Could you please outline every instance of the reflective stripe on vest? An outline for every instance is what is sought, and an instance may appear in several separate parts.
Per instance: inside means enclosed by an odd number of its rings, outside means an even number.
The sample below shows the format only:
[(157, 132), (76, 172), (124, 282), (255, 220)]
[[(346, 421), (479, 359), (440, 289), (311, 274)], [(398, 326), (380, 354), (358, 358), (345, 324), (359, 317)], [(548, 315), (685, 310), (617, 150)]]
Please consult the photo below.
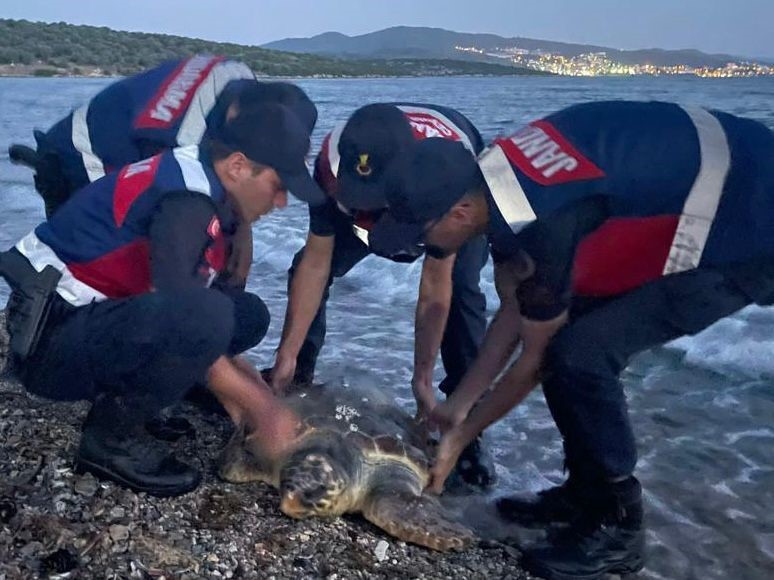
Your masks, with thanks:
[(177, 134), (176, 141), (179, 146), (186, 146), (201, 143), (206, 129), (206, 119), (226, 85), (231, 81), (245, 79), (255, 79), (254, 75), (248, 66), (242, 63), (234, 61), (224, 61), (218, 63), (211, 69), (206, 78), (197, 89), (186, 112)]
[(16, 245), (17, 250), (27, 258), (36, 271), (41, 272), (47, 265), (51, 265), (61, 272), (62, 276), (57, 285), (57, 293), (69, 303), (75, 306), (82, 306), (92, 302), (106, 299), (105, 295), (75, 278), (69, 269), (48, 245), (41, 241), (33, 231), (19, 241)]
[(346, 122), (338, 124), (331, 133), (328, 142), (328, 160), (331, 172), (337, 178), (340, 164), (340, 155), (338, 149), (340, 138), (344, 128), (346, 126)]
[(90, 182), (97, 180), (105, 175), (104, 165), (101, 160), (93, 151), (87, 121), (88, 109), (88, 105), (84, 105), (73, 112), (72, 119), (72, 132), (71, 137), (74, 148), (80, 153), (84, 167)]
[(684, 204), (680, 218), (663, 271), (664, 275), (685, 271), (698, 267), (718, 209), (731, 163), (730, 151), (725, 132), (717, 118), (705, 110), (693, 107), (681, 107), (688, 115), (697, 130), (700, 149), (700, 167), (696, 178)]
[(536, 219), (536, 215), (503, 150), (499, 145), (495, 145), (481, 153), (478, 163), (497, 208), (513, 232), (517, 233), (529, 223)]
[(211, 185), (204, 169), (198, 158), (199, 156), (199, 147), (195, 145), (190, 145), (192, 146), (175, 148), (173, 151), (174, 156), (180, 168), (187, 190), (198, 192), (211, 196)]

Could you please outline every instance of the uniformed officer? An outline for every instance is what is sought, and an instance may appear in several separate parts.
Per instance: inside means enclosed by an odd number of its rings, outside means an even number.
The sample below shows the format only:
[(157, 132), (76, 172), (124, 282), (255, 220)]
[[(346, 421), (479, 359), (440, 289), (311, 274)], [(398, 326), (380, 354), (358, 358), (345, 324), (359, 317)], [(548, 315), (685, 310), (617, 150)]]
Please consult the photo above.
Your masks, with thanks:
[[(304, 159), (309, 146), (309, 129), (284, 105), (266, 104), (230, 120), (206, 144), (171, 149), (113, 172), (76, 192), (56, 213), (1, 256), (0, 270), (13, 288), (9, 309), (11, 338), (29, 350), (19, 350), (23, 383), (32, 393), (58, 400), (89, 399), (94, 402), (85, 422), (76, 460), (77, 467), (136, 490), (162, 496), (182, 494), (198, 486), (200, 472), (175, 458), (143, 429), (144, 423), (162, 408), (178, 401), (194, 384), (205, 381), (235, 422), (255, 431), (277, 452), (292, 436), (296, 418), (273, 394), (253, 367), (238, 355), (262, 340), (269, 322), (268, 310), (259, 297), (220, 283), (238, 223), (251, 223), (274, 208), (286, 206), (288, 190), (309, 203), (322, 202), (323, 195), (307, 171)], [(41, 293), (38, 279), (56, 273), (50, 294)]]
[[(434, 136), (460, 143), (471, 159), (483, 148), (480, 134), (468, 119), (455, 110), (435, 105), (404, 103), (376, 103), (360, 108), (325, 138), (315, 164), (315, 178), (328, 195), (326, 204), (310, 208), (310, 224), (306, 245), (295, 257), (290, 271), (289, 297), (284, 327), (273, 372), (273, 386), (280, 392), (293, 380), (297, 383), (311, 383), (326, 331), (326, 304), (333, 279), (342, 277), (371, 252), (367, 234), (385, 210), (384, 176), (396, 155), (418, 140)], [(463, 246), (456, 255), (440, 259), (426, 257), (423, 262), (415, 320), (415, 352), (412, 385), (420, 416), (435, 405), (433, 371), (440, 346), (446, 376), (439, 387), (443, 393), (451, 394), (476, 355), (486, 325), (484, 296), (479, 287), (480, 272), (487, 259), (486, 239), (480, 236)], [(469, 445), (459, 463), (459, 475), (469, 484), (488, 486), (494, 479), (493, 464), (477, 438)], [(411, 262), (420, 257), (422, 249), (399, 243), (394, 248), (382, 249), (381, 255), (395, 261)]]
[[(529, 124), (508, 139), (497, 139), (473, 165), (465, 151), (444, 140), (426, 140), (398, 163), (386, 189), (392, 223), (384, 219), (371, 234), (374, 247), (397, 236), (423, 242), (429, 255), (446, 256), (475, 236), (487, 233), (495, 266), (495, 280), (501, 303), (477, 360), (452, 396), (431, 411), (431, 418), (445, 430), (433, 471), (432, 488), (439, 492), (459, 453), (478, 433), (517, 405), (539, 382), (564, 443), (568, 481), (533, 498), (509, 498), (498, 503), (502, 514), (525, 525), (572, 524), (525, 554), (524, 565), (536, 575), (549, 579), (591, 578), (637, 571), (643, 566), (644, 533), (640, 482), (635, 478), (636, 448), (619, 375), (634, 354), (686, 334), (693, 334), (749, 304), (771, 304), (774, 299), (774, 133), (760, 123), (721, 112), (666, 103), (616, 101), (576, 105)], [(511, 367), (504, 366), (519, 344), (522, 349)]]
[(18, 145), (12, 145), (8, 152), (11, 159), (34, 167), (36, 188), (46, 202), (46, 213), (49, 217), (74, 191), (99, 178), (126, 165), (149, 157), (165, 149), (200, 144), (207, 134), (217, 130), (227, 119), (252, 106), (268, 101), (286, 105), (294, 111), (311, 132), (316, 122), (317, 109), (298, 86), (286, 82), (259, 83), (248, 66), (240, 62), (210, 55), (195, 55), (188, 58), (169, 61), (147, 71), (115, 82), (100, 92), (88, 103), (72, 112), (45, 132), (35, 131), (37, 151)]

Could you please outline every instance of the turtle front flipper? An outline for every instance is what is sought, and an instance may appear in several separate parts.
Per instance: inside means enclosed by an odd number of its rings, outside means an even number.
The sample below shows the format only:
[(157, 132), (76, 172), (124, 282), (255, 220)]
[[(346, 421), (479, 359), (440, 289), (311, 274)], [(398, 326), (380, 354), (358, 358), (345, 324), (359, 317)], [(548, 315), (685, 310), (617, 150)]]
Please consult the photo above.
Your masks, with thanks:
[(258, 440), (253, 436), (246, 434), (244, 427), (237, 427), (229, 442), (221, 453), (218, 462), (218, 475), (225, 481), (233, 483), (244, 483), (256, 481), (262, 481), (271, 485), (277, 486), (277, 480), (274, 463), (264, 454)]
[(363, 509), (363, 514), (366, 519), (398, 539), (440, 551), (461, 550), (468, 546), (475, 538), (474, 533), (466, 527), (452, 520), (447, 514), (437, 498), (429, 495), (417, 496), (407, 491), (394, 493), (373, 493), (366, 500)]

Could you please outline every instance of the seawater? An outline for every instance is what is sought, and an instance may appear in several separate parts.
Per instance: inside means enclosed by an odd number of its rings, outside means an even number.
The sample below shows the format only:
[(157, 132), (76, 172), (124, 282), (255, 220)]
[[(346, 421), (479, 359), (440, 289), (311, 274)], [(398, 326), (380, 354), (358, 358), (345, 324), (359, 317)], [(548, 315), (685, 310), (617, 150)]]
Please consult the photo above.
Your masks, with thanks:
[[(649, 560), (642, 577), (656, 579), (761, 579), (774, 577), (774, 427), (774, 310), (750, 307), (698, 334), (637, 356), (624, 374), (631, 415), (641, 451), (638, 472), (645, 488)], [(774, 128), (774, 78), (703, 80), (691, 77), (567, 78), (519, 77), (515, 78), (440, 78), (298, 81), (317, 104), (320, 113), (313, 151), (331, 128), (358, 107), (369, 102), (395, 100), (441, 104), (456, 108), (471, 118), (487, 140), (552, 111), (582, 101), (606, 99), (666, 100), (715, 108), (757, 119)], [(334, 285), (328, 307), (328, 337), (318, 366), (319, 379), (347, 384), (362, 384), (385, 391), (408, 409), (414, 409), (410, 386), (413, 345), (413, 319), (420, 265), (401, 265), (370, 256)], [(3, 79), (0, 87), (0, 248), (7, 248), (43, 219), (42, 205), (33, 191), (31, 171), (9, 164), (6, 147), (13, 142), (32, 143), (32, 128), (44, 129), (107, 85), (111, 79)], [(489, 498), (522, 490), (536, 490), (562, 480), (560, 440), (539, 390), (487, 433), (495, 454), (500, 482)], [(307, 230), (307, 208), (292, 199), (289, 208), (262, 219), (254, 228), (255, 260), (248, 288), (262, 296), (269, 306), (274, 320), (266, 341), (248, 354), (258, 367), (269, 365), (278, 342), (284, 312), (288, 266), (294, 253), (303, 245)], [(498, 307), (489, 264), (482, 281), (491, 313)], [(0, 299), (6, 299), (7, 289), (1, 286)]]

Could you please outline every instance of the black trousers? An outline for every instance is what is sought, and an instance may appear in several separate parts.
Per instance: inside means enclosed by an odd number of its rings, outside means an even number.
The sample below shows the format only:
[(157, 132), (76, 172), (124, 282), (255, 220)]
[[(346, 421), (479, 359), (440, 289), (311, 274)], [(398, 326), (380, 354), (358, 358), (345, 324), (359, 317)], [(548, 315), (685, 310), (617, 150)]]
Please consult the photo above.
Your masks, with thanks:
[[(486, 299), (479, 286), (480, 272), (488, 259), (488, 246), (485, 236), (480, 236), (467, 243), (458, 254), (453, 268), (452, 281), (453, 286), (450, 311), (441, 346), (441, 353), (446, 376), (440, 387), (442, 391), (448, 394), (452, 392), (476, 357), (486, 329)], [(313, 377), (317, 359), (325, 340), (326, 328), (326, 308), (330, 287), (334, 279), (343, 276), (370, 253), (368, 246), (356, 236), (347, 220), (341, 219), (336, 224), (336, 235), (330, 276), (318, 311), (311, 325), (298, 357), (296, 375), (309, 380)], [(289, 272), (289, 287), (291, 286), (295, 271), (303, 255), (303, 248), (295, 256)]]
[(614, 478), (632, 475), (637, 459), (635, 439), (630, 424), (625, 396), (619, 376), (633, 355), (681, 336), (694, 334), (751, 303), (763, 305), (774, 303), (774, 259), (767, 259), (722, 269), (699, 269), (665, 277), (611, 300), (576, 301), (570, 313), (570, 322), (552, 340), (547, 353), (544, 372), (543, 391), (550, 410), (563, 439), (567, 467), (571, 475), (583, 479)]
[(269, 322), (269, 311), (259, 297), (243, 292), (195, 288), (171, 292), (155, 292), (119, 300), (108, 300), (76, 308), (60, 304), (46, 328), (36, 351), (22, 366), (21, 375), (26, 388), (32, 393), (56, 400), (93, 400), (102, 393), (118, 396), (142, 399), (146, 416), (151, 416), (157, 411), (180, 400), (191, 387), (204, 380), (208, 368), (219, 356), (239, 354), (257, 344), (265, 335)]

